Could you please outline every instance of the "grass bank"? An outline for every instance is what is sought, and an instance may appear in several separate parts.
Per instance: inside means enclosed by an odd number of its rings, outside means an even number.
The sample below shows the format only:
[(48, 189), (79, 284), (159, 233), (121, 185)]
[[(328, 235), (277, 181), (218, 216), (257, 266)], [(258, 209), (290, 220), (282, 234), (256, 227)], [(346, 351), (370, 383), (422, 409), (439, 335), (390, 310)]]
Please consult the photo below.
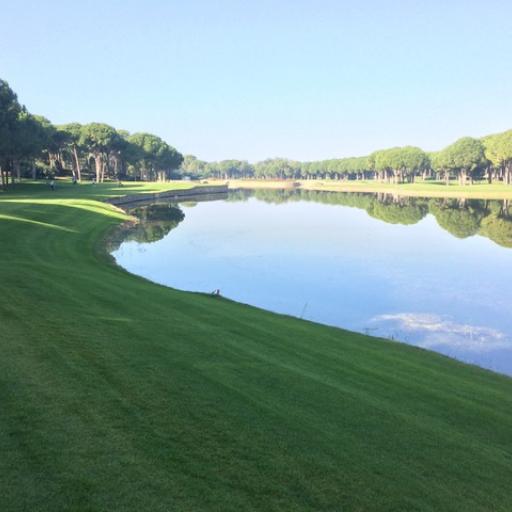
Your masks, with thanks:
[[(241, 511), (510, 511), (512, 494), (512, 380), (419, 349), (271, 313), (212, 296), (181, 292), (147, 282), (116, 267), (100, 247), (107, 231), (127, 218), (120, 210), (99, 201), (120, 193), (116, 185), (60, 185), (54, 193), (39, 185), (22, 186), (0, 196), (0, 284), (0, 456), (0, 510), (75, 511)], [(134, 193), (154, 185), (124, 186), (121, 193)]]
[[(284, 180), (280, 181), (274, 180), (229, 180), (229, 188), (293, 188), (293, 184), (303, 189), (323, 191), (346, 192), (364, 192), (387, 193), (400, 196), (423, 197), (435, 197), (485, 199), (512, 199), (512, 186), (499, 183), (490, 184), (479, 182), (472, 185), (462, 186), (454, 182), (448, 185), (440, 181), (419, 181), (409, 184), (395, 184), (370, 181), (347, 181), (325, 180)], [(225, 182), (221, 180), (209, 180), (210, 183)]]

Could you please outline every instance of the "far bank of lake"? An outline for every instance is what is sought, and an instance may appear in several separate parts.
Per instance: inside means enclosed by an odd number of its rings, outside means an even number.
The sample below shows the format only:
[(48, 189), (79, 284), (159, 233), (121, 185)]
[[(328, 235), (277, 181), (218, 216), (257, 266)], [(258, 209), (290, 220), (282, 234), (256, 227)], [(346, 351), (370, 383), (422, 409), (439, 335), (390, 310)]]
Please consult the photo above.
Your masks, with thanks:
[(490, 184), (485, 181), (475, 181), (474, 184), (460, 185), (456, 180), (452, 180), (448, 186), (444, 181), (417, 180), (413, 183), (405, 183), (399, 184), (383, 182), (376, 180), (339, 180), (329, 179), (293, 180), (251, 179), (240, 179), (218, 180), (207, 179), (207, 183), (216, 184), (222, 184), (227, 183), (231, 189), (298, 189), (337, 192), (382, 193), (405, 197), (446, 198), (489, 199), (512, 199), (512, 186), (497, 181)]

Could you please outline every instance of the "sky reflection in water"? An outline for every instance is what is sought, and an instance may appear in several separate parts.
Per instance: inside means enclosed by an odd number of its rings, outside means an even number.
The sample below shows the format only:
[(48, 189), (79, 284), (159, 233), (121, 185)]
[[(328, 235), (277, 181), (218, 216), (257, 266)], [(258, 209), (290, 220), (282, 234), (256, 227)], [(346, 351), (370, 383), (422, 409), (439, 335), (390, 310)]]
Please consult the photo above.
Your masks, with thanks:
[[(384, 213), (376, 214), (386, 205), (368, 206), (367, 197), (361, 202), (366, 209), (303, 200), (295, 196), (291, 202), (269, 203), (253, 197), (237, 200), (239, 196), (232, 194), (230, 199), (179, 205), (186, 218), (161, 239), (147, 244), (128, 239), (113, 253), (119, 264), (134, 273), (179, 289), (208, 292), (218, 288), (225, 297), (271, 310), (374, 335), (388, 337), (434, 350), (481, 366), (512, 375), (512, 250), (480, 235), (458, 238), (439, 226), (438, 221), (429, 211), (434, 212), (441, 223), (462, 237), (475, 232), (490, 233), (501, 242), (507, 235), (509, 225), (502, 223), (499, 203), (479, 203), (465, 204), (461, 213), (450, 201), (450, 209), (439, 213), (440, 200), (429, 206), (425, 200), (411, 200), (416, 209), (400, 209), (403, 219), (396, 219), (392, 204)], [(408, 222), (412, 224), (391, 224), (370, 216), (368, 212), (394, 222)]]

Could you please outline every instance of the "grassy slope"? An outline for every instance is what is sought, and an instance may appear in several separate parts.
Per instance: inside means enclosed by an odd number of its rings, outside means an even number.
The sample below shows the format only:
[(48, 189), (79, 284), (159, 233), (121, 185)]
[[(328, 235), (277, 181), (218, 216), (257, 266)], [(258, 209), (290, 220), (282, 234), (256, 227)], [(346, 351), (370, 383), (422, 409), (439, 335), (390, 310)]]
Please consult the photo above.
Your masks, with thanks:
[[(440, 197), (462, 197), (478, 199), (512, 199), (512, 186), (497, 183), (489, 184), (480, 182), (473, 185), (461, 186), (454, 182), (447, 186), (444, 182), (434, 181), (418, 181), (412, 184), (390, 184), (371, 181), (302, 180), (295, 182), (300, 184), (301, 189), (347, 192), (381, 192), (405, 196)], [(289, 188), (294, 181), (250, 180), (229, 180), (230, 188)], [(213, 184), (216, 180), (208, 180)], [(223, 182), (221, 179), (216, 181)]]
[(92, 200), (95, 194), (106, 196), (118, 190), (107, 186), (60, 187), (54, 194), (35, 186), (0, 196), (1, 291), (0, 296), (0, 511), (34, 510), (271, 511), (510, 511), (512, 500), (512, 380), (422, 350), (274, 314), (214, 297), (176, 291), (149, 283), (114, 266), (97, 245), (107, 231), (124, 216), (110, 207)]

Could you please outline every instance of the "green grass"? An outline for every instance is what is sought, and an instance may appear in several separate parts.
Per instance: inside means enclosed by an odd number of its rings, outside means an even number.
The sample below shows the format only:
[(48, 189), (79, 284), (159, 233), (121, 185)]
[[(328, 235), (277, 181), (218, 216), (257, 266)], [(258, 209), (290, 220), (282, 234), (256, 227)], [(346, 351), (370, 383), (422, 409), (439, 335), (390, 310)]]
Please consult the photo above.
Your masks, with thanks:
[(39, 185), (24, 186), (0, 196), (0, 349), (0, 511), (326, 511), (511, 511), (512, 503), (512, 380), (423, 350), (274, 314), (211, 296), (181, 292), (150, 283), (115, 266), (102, 249), (102, 241), (109, 229), (126, 218), (119, 210), (95, 200), (117, 193), (117, 186), (60, 186), (54, 193)]
[[(371, 188), (376, 191), (388, 191), (402, 193), (405, 195), (411, 195), (440, 196), (470, 197), (481, 199), (499, 199), (512, 198), (512, 186), (497, 182), (491, 184), (482, 181), (476, 182), (472, 185), (459, 185), (457, 181), (451, 181), (449, 185), (442, 181), (421, 181), (419, 180), (414, 183), (403, 183), (399, 184), (387, 183), (381, 183), (373, 181), (358, 181), (342, 182), (320, 181), (320, 186), (328, 188), (333, 187), (334, 190), (337, 187), (342, 188), (347, 187), (354, 190)], [(305, 187), (309, 184), (304, 183)]]
[(31, 199), (35, 197), (76, 199), (79, 198), (88, 198), (96, 200), (102, 200), (113, 197), (141, 193), (151, 193), (160, 192), (172, 189), (186, 189), (201, 185), (196, 181), (148, 182), (122, 182), (120, 186), (117, 182), (109, 182), (94, 184), (91, 182), (84, 182), (73, 186), (68, 179), (55, 180), (56, 191), (51, 191), (48, 183), (44, 181), (24, 181), (23, 184), (16, 184), (6, 191), (0, 190), (0, 199), (10, 197), (26, 197)]
[[(402, 184), (384, 183), (372, 180), (352, 181), (324, 180), (300, 180), (294, 182), (300, 184), (301, 188), (316, 190), (354, 192), (382, 192), (406, 196), (439, 197), (462, 197), (478, 199), (512, 199), (512, 186), (496, 182), (491, 184), (481, 181), (471, 185), (461, 186), (453, 179), (448, 186), (444, 181), (423, 181), (419, 180), (414, 183)], [(289, 185), (295, 181), (291, 180), (285, 181), (265, 180), (230, 180), (230, 187), (235, 188), (277, 188)], [(213, 184), (215, 180), (210, 180)]]
[(443, 181), (423, 181), (419, 180), (414, 183), (394, 184), (371, 181), (356, 181), (344, 182), (325, 180), (318, 181), (316, 184), (314, 180), (309, 182), (301, 182), (304, 188), (316, 188), (319, 190), (334, 190), (376, 192), (387, 192), (400, 195), (409, 196), (438, 197), (462, 197), (478, 199), (512, 199), (512, 186), (497, 182), (490, 184), (482, 181), (476, 182), (472, 185), (459, 185), (457, 181), (453, 181), (448, 185)]

